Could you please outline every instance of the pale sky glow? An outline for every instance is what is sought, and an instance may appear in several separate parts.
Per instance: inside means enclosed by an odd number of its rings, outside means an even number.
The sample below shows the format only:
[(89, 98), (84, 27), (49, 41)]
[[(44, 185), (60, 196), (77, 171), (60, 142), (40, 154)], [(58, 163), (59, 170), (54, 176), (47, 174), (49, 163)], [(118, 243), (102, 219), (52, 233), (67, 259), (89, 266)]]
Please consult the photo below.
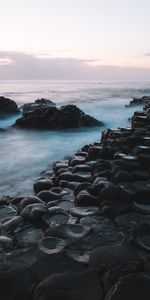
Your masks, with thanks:
[(0, 65), (4, 64), (3, 58), (11, 59), (8, 52), (26, 53), (34, 55), (40, 58), (71, 58), (87, 60), (95, 60), (91, 62), (87, 64), (106, 66), (113, 66), (150, 68), (150, 37), (149, 33), (150, 27), (150, 0), (0, 0), (0, 51), (2, 52), (0, 58)]

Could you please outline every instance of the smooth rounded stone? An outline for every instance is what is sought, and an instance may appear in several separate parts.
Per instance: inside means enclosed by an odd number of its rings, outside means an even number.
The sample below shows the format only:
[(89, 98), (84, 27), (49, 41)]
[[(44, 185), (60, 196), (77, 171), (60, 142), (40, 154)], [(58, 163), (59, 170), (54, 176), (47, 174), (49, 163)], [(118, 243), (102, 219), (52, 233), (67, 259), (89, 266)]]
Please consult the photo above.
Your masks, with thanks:
[(130, 200), (130, 196), (131, 196), (129, 192), (125, 190), (121, 187), (117, 185), (111, 183), (107, 185), (107, 181), (106, 183), (106, 186), (100, 191), (99, 196), (98, 195), (100, 201), (110, 201), (110, 202), (114, 200), (115, 198), (118, 201), (128, 201)]
[(105, 300), (132, 300), (137, 299), (135, 300), (140, 300), (144, 299), (145, 300), (149, 300), (150, 290), (150, 277), (147, 276), (143, 274), (130, 274), (120, 278), (121, 279), (117, 282), (116, 283), (108, 293), (104, 299)]
[(34, 190), (35, 194), (36, 194), (44, 190), (48, 190), (52, 188), (53, 186), (53, 182), (50, 180), (46, 179), (42, 179), (37, 181), (34, 183)]
[(48, 226), (61, 226), (67, 223), (69, 219), (69, 217), (65, 210), (59, 207), (52, 207), (48, 209), (48, 213), (43, 216), (42, 219)]
[(53, 165), (53, 170), (57, 173), (59, 169), (67, 169), (68, 167), (68, 161), (58, 161), (60, 162), (55, 162)]
[(133, 209), (134, 209), (144, 214), (150, 214), (150, 204), (143, 204), (145, 203), (141, 204), (143, 203), (134, 202), (132, 205)]
[(67, 172), (72, 170), (69, 170), (69, 168), (63, 168), (61, 169), (60, 169), (56, 172), (55, 173), (57, 176)]
[(78, 165), (74, 167), (73, 166), (72, 173), (83, 172), (90, 172), (91, 169), (89, 165), (85, 164), (80, 164), (82, 165)]
[(0, 221), (1, 221), (7, 218), (11, 217), (15, 217), (16, 215), (16, 211), (13, 207), (4, 205), (1, 205), (0, 208)]
[(80, 151), (76, 153), (75, 152), (75, 156), (81, 156), (86, 157), (88, 152), (86, 151)]
[(61, 198), (60, 194), (50, 191), (43, 190), (45, 191), (42, 191), (37, 194), (37, 198), (38, 197), (46, 203), (52, 201), (56, 200), (60, 200)]
[(32, 204), (28, 205), (22, 210), (21, 215), (24, 219), (30, 222), (35, 221), (39, 219), (45, 214), (48, 212), (48, 208), (44, 205), (39, 203), (35, 203), (37, 204)]
[(90, 233), (91, 229), (90, 227), (78, 224), (67, 224), (62, 226), (61, 230), (64, 236), (64, 238), (73, 239), (73, 240), (76, 239), (80, 239), (84, 237), (88, 234)]
[(11, 205), (15, 208), (17, 208), (19, 204), (25, 197), (23, 196), (19, 196), (14, 198), (13, 198), (11, 202)]
[(3, 251), (8, 251), (12, 249), (13, 247), (13, 240), (11, 238), (4, 236), (0, 236), (0, 252)]
[(85, 190), (84, 190), (80, 192), (79, 192), (75, 199), (75, 205), (78, 206), (97, 206), (99, 205), (99, 201), (98, 198), (92, 195)]
[(75, 207), (71, 209), (70, 208), (70, 212), (72, 216), (81, 218), (94, 215), (96, 214), (100, 214), (100, 212), (99, 208), (95, 206), (91, 206), (85, 207), (79, 206), (81, 207)]
[(76, 188), (80, 183), (81, 182), (76, 182), (72, 181), (73, 182), (68, 182), (67, 187), (67, 188), (72, 190), (73, 192)]
[(75, 181), (74, 178), (74, 174), (73, 174), (70, 172), (67, 172), (63, 173), (59, 175), (59, 179), (65, 181)]
[(44, 203), (39, 197), (35, 196), (29, 196), (21, 200), (18, 206), (18, 213), (20, 213), (27, 205), (39, 203), (44, 204)]
[(39, 241), (38, 246), (41, 251), (48, 254), (52, 254), (61, 252), (64, 249), (65, 245), (66, 245), (64, 240), (59, 238), (53, 237), (45, 237)]
[(103, 233), (107, 235), (107, 233), (118, 230), (117, 229), (117, 227), (114, 222), (107, 218), (105, 218), (102, 216), (86, 216), (88, 217), (84, 217), (80, 220), (80, 224), (81, 224), (85, 225), (91, 228), (94, 232), (94, 233), (105, 232)]
[(75, 167), (73, 166), (84, 164), (86, 162), (86, 158), (82, 156), (78, 156), (80, 155), (76, 156), (73, 156), (69, 162), (69, 166)]
[(60, 187), (54, 187), (50, 189), (50, 192), (53, 192), (57, 194), (61, 194), (63, 191), (64, 190)]
[(77, 172), (79, 173), (74, 173), (74, 181), (81, 182), (87, 182), (92, 181), (92, 178), (91, 173), (85, 172)]
[(33, 298), (31, 299), (36, 300), (47, 300), (51, 299), (56, 300), (60, 299), (65, 300), (92, 300), (90, 299), (97, 300), (102, 300), (103, 298), (103, 292), (99, 279), (98, 273), (94, 270), (88, 269), (88, 270), (81, 272), (76, 272), (70, 271), (62, 273), (52, 274), (54, 275), (50, 276), (43, 281), (39, 283), (34, 292)]
[(5, 232), (9, 233), (13, 233), (16, 229), (24, 224), (24, 221), (22, 217), (21, 216), (18, 216), (14, 217), (8, 221), (4, 223), (3, 223), (2, 227)]
[(75, 206), (73, 202), (71, 201), (65, 200), (63, 201), (59, 201), (57, 202), (57, 206), (58, 206), (66, 211), (71, 211), (69, 210)]
[(145, 216), (142, 214), (138, 212), (130, 212), (127, 214), (121, 214), (121, 215), (116, 217), (115, 220), (115, 221), (118, 225), (126, 230), (126, 229), (130, 229), (134, 228), (140, 223), (143, 221), (150, 221), (150, 213), (149, 215), (145, 215)]
[(74, 195), (77, 196), (77, 194), (83, 190), (84, 190), (92, 185), (90, 184), (92, 183), (87, 182), (83, 182), (79, 184), (78, 184), (74, 191)]
[(41, 229), (32, 227), (31, 226), (28, 226), (24, 227), (20, 229), (19, 229), (15, 232), (15, 236), (16, 240), (18, 243), (19, 244), (23, 242), (28, 244), (29, 242), (29, 246), (31, 244), (35, 244), (44, 237), (44, 233)]

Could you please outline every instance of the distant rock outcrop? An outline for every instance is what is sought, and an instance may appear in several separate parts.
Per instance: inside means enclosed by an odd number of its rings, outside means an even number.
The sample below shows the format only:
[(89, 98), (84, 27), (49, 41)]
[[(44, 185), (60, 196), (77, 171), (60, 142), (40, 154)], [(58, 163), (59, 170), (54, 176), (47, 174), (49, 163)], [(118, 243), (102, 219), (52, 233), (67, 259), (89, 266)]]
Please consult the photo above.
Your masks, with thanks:
[(14, 103), (16, 102), (8, 98), (6, 98), (2, 96), (0, 96), (0, 117), (6, 117), (10, 115), (12, 115), (20, 113), (20, 111), (16, 103)]
[(23, 116), (21, 118), (17, 119), (15, 125), (13, 126), (17, 126), (23, 128), (47, 129), (62, 129), (77, 128), (83, 126), (87, 127), (98, 126), (104, 126), (103, 122), (99, 121), (96, 119), (90, 116), (85, 114), (84, 112), (74, 105), (69, 105), (63, 106), (60, 108), (56, 108), (55, 104), (52, 102), (44, 102), (40, 100), (36, 101), (35, 102), (35, 103), (28, 106), (24, 106), (23, 110), (22, 111)]
[(134, 98), (130, 101), (128, 105), (125, 105), (125, 107), (131, 107), (139, 105), (143, 105), (150, 101), (150, 96), (144, 96), (140, 98)]

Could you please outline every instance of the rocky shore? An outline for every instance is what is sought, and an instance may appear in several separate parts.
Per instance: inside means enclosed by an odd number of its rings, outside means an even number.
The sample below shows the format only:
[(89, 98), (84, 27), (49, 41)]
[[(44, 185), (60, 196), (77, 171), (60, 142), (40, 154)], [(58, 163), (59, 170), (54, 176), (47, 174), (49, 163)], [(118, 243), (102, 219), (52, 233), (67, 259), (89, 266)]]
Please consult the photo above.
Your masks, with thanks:
[(150, 101), (147, 101), (143, 109), (134, 113), (130, 128), (108, 129), (103, 132), (101, 141), (86, 145), (78, 152), (62, 161), (53, 162), (53, 169), (46, 170), (43, 174), (33, 185), (34, 195), (25, 198), (21, 196), (16, 198), (4, 197), (0, 198), (0, 226), (1, 230), (0, 243), (0, 294), (3, 295), (3, 300), (56, 300), (60, 299), (67, 300), (132, 300), (149, 300), (150, 290), (150, 261), (149, 257), (150, 251)]

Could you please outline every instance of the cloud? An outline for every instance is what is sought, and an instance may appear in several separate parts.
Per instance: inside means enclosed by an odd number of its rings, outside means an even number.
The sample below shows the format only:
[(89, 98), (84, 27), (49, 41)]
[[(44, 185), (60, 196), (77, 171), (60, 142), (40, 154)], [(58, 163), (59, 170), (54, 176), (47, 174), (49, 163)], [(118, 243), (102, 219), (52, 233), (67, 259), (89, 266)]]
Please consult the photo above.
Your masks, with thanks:
[(145, 52), (143, 56), (146, 57), (150, 57), (150, 52), (147, 52), (146, 54)]
[(12, 51), (13, 52), (0, 51), (0, 79), (50, 79), (57, 80), (55, 79), (72, 80), (79, 80), (83, 79), (88, 80), (122, 80), (131, 80), (150, 79), (150, 69), (142, 68), (124, 67), (105, 65), (100, 65), (100, 60), (90, 59), (67, 58), (59, 57), (54, 57), (50, 58), (44, 57), (38, 57), (34, 55)]

